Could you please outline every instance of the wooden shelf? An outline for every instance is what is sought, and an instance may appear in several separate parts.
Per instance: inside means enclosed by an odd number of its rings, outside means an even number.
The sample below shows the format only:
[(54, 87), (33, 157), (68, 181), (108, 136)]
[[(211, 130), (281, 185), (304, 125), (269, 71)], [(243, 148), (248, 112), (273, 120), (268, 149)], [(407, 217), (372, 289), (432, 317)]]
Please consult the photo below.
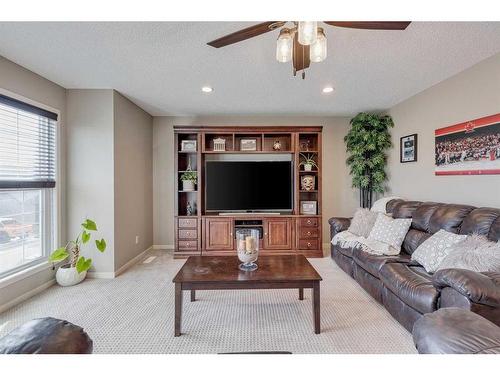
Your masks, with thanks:
[(210, 151), (204, 151), (201, 153), (210, 154), (292, 154), (295, 152), (291, 151), (212, 151), (208, 150)]
[(311, 173), (315, 174), (319, 172), (318, 170), (307, 171), (303, 170), (299, 170), (299, 173)]
[(197, 193), (197, 190), (189, 191), (182, 190), (178, 190), (179, 193)]
[(318, 190), (299, 190), (300, 193), (318, 193)]

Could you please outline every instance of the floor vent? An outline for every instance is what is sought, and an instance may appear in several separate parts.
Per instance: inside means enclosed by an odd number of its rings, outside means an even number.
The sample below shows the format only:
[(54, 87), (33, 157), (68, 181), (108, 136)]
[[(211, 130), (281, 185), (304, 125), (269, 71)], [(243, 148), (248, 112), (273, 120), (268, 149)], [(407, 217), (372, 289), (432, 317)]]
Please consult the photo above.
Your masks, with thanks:
[(156, 260), (156, 256), (151, 256), (149, 257), (143, 261), (143, 264), (147, 264), (152, 262), (155, 258)]

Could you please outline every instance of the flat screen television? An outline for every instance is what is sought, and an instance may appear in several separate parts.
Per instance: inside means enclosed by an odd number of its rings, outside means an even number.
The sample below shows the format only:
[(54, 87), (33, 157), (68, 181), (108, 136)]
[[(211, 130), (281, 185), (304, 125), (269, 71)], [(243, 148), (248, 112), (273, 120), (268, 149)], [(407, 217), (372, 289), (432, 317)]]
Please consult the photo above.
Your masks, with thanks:
[(207, 161), (205, 169), (205, 206), (207, 211), (231, 212), (288, 211), (293, 210), (293, 194), (292, 165), (291, 161)]

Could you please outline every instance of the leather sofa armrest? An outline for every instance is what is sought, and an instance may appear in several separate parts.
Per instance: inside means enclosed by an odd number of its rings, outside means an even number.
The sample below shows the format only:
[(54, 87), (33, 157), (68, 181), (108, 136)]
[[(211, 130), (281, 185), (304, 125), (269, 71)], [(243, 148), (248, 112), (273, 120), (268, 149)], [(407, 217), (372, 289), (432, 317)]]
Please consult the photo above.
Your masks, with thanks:
[(330, 225), (330, 239), (331, 239), (338, 233), (347, 230), (349, 227), (351, 222), (351, 218), (331, 217), (328, 221)]
[(448, 287), (452, 288), (456, 291), (475, 303), (495, 307), (500, 307), (500, 273), (494, 272), (482, 272), (482, 273), (461, 269), (444, 269), (436, 272), (433, 277), (433, 285), (439, 290)]

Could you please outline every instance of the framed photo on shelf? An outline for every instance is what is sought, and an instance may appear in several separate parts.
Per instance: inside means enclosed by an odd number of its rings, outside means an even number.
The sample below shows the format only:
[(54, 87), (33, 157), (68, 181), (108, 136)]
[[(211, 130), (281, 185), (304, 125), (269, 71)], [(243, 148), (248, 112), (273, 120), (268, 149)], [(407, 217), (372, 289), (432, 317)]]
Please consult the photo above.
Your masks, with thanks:
[(317, 213), (317, 201), (301, 201), (300, 204), (300, 214), (309, 215), (316, 215)]
[(400, 163), (414, 162), (418, 161), (417, 160), (417, 144), (418, 134), (414, 134), (406, 136), (400, 138)]
[(245, 139), (241, 139), (240, 142), (240, 150), (243, 151), (256, 151), (257, 149), (257, 142), (256, 138), (247, 138)]
[(196, 152), (197, 150), (197, 141), (195, 140), (182, 140), (181, 143), (181, 151), (188, 152)]

